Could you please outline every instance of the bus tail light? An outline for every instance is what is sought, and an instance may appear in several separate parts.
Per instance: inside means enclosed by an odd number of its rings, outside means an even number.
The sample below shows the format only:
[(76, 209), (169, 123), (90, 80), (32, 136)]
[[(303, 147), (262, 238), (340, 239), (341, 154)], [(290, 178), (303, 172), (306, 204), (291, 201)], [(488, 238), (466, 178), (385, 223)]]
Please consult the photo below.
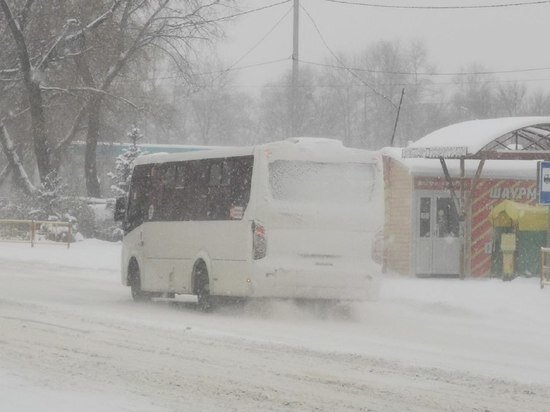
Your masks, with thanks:
[(256, 260), (264, 258), (266, 256), (267, 248), (267, 243), (266, 232), (264, 226), (255, 222), (252, 223), (253, 241), (253, 258)]

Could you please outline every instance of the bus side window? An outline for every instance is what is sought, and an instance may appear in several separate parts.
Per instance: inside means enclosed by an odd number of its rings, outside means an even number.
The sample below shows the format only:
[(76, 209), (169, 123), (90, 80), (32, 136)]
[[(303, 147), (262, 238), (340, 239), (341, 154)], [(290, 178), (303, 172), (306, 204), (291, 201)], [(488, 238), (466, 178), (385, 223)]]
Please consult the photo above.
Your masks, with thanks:
[(229, 218), (230, 203), (229, 198), (229, 187), (223, 184), (228, 181), (228, 177), (223, 175), (228, 173), (229, 169), (227, 165), (231, 161), (226, 159), (215, 159), (210, 162), (209, 173), (208, 187), (206, 203), (206, 213), (204, 217), (207, 220), (225, 220)]
[(206, 208), (208, 188), (209, 166), (209, 160), (193, 160), (186, 163), (187, 168), (186, 171), (188, 184), (184, 191), (185, 195), (185, 212), (182, 220), (206, 220)]
[(159, 214), (161, 207), (161, 200), (163, 187), (162, 185), (161, 166), (157, 165), (153, 165), (150, 172), (150, 179), (149, 202), (147, 213), (146, 220), (157, 221), (159, 220), (160, 214)]
[(158, 210), (157, 220), (167, 221), (176, 220), (176, 215), (175, 189), (176, 179), (176, 168), (175, 164), (168, 164), (162, 166), (160, 169), (160, 185), (161, 185), (159, 197), (159, 202), (157, 206)]
[(232, 158), (192, 160), (178, 163), (173, 173), (166, 177), (162, 196), (163, 202), (169, 202), (162, 209), (161, 215), (163, 220), (178, 220), (185, 221), (194, 220), (198, 221), (239, 219), (247, 205), (249, 200), (253, 160), (252, 155)]
[(185, 163), (179, 163), (176, 168), (175, 187), (176, 190), (182, 190), (186, 188), (187, 183), (186, 167)]
[(249, 201), (251, 182), (253, 158), (251, 155), (245, 157), (236, 157), (223, 159), (223, 162), (215, 163), (211, 168), (211, 183), (219, 183), (215, 186), (209, 186), (209, 194), (207, 220), (237, 220), (241, 219)]
[(234, 163), (232, 172), (231, 195), (232, 205), (246, 209), (249, 201), (251, 186), (251, 182), (253, 166), (253, 156), (248, 156), (242, 158), (236, 159)]
[(209, 172), (209, 181), (208, 185), (211, 186), (218, 186), (221, 184), (222, 178), (222, 165), (220, 162), (216, 162), (212, 164), (211, 164)]
[(222, 173), (220, 185), (225, 186), (230, 186), (233, 172), (235, 163), (235, 159), (225, 159), (222, 164)]
[(184, 221), (189, 219), (189, 181), (188, 162), (182, 162), (177, 164), (175, 181), (174, 204), (174, 220)]

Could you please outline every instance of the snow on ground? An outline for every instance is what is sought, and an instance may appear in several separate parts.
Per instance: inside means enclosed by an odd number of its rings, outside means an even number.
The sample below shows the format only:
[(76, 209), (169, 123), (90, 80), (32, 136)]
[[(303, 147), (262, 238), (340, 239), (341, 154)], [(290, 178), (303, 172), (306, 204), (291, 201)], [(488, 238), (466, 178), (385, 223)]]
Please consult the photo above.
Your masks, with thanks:
[(480, 280), (384, 278), (379, 301), (354, 306), (351, 319), (334, 316), (324, 319), (288, 303), (253, 303), (244, 308), (229, 308), (205, 316), (186, 304), (135, 304), (119, 281), (119, 244), (89, 240), (66, 247), (0, 243), (0, 410), (20, 411), (121, 410), (536, 410), (545, 411), (550, 403), (550, 289), (540, 290), (536, 279), (517, 279), (509, 283), (493, 279)]
[(68, 251), (66, 243), (53, 244), (51, 243), (38, 243), (32, 249), (28, 243), (0, 243), (0, 259), (7, 260), (13, 262), (21, 262), (44, 265), (86, 269), (115, 270), (119, 270), (120, 254), (121, 243), (114, 243), (106, 242), (94, 239), (89, 239), (81, 242), (71, 243)]
[(114, 396), (106, 396), (102, 394), (77, 391), (59, 390), (55, 388), (55, 383), (53, 387), (43, 386), (39, 386), (28, 381), (21, 377), (14, 375), (5, 373), (0, 370), (0, 393), (1, 399), (0, 404), (3, 411), (49, 411), (53, 412), (68, 411), (90, 412), (105, 411), (126, 411), (147, 410), (138, 405), (128, 405), (127, 400), (121, 397), (118, 399)]

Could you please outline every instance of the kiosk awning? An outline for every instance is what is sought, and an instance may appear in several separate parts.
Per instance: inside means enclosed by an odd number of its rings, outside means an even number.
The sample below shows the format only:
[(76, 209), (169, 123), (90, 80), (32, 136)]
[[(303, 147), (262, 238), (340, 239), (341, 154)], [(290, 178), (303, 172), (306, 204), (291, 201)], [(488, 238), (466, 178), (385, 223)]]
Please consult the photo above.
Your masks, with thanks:
[(457, 159), (538, 159), (545, 158), (550, 155), (550, 117), (508, 117), (501, 118), (467, 121), (451, 125), (435, 131), (404, 148), (402, 154), (402, 158), (434, 158)]
[(540, 206), (533, 206), (508, 200), (504, 200), (492, 209), (489, 217), (494, 227), (502, 227), (517, 226), (520, 231), (545, 231), (548, 227), (548, 208)]

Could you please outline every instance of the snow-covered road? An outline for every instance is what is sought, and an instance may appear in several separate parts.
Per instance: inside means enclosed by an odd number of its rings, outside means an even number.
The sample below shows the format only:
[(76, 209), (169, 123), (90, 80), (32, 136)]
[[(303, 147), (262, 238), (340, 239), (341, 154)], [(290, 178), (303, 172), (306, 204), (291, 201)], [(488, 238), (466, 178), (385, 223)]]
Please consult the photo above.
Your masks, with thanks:
[(189, 305), (134, 304), (127, 289), (119, 285), (118, 259), (119, 245), (87, 240), (66, 249), (62, 247), (0, 244), (0, 411), (57, 411), (270, 410), (473, 410), (548, 411), (550, 407), (550, 289), (540, 290), (536, 279), (518, 279), (508, 283), (495, 280), (441, 280), (384, 278), (380, 300), (354, 308), (354, 319), (320, 319), (287, 303), (229, 309), (212, 314), (200, 314)]

